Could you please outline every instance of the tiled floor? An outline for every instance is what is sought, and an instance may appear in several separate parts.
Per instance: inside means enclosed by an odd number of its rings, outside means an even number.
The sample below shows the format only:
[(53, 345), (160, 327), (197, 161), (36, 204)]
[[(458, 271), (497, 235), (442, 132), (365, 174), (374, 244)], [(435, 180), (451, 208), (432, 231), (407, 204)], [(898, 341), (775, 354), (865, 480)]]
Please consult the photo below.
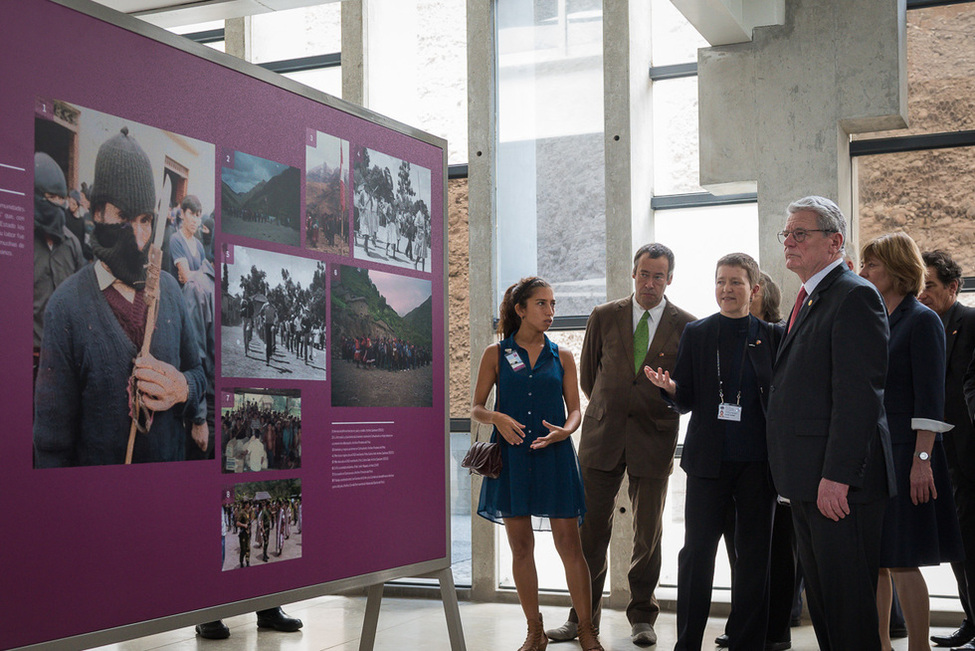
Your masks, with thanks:
[[(357, 651), (366, 597), (327, 596), (287, 605), (285, 611), (304, 620), (304, 628), (296, 633), (281, 633), (257, 629), (254, 614), (235, 616), (224, 621), (232, 630), (231, 638), (221, 641), (202, 640), (196, 637), (192, 628), (180, 629), (102, 648), (106, 651), (189, 650), (212, 651), (250, 650), (315, 651)], [(444, 609), (439, 600), (383, 598), (375, 648), (379, 651), (450, 651)], [(518, 605), (462, 602), (460, 608), (467, 648), (471, 651), (515, 651), (525, 638), (525, 623)], [(601, 640), (607, 651), (616, 651), (641, 649), (629, 642), (629, 627), (624, 612), (606, 610), (603, 616)], [(651, 651), (671, 650), (675, 641), (675, 615), (664, 612), (657, 622), (658, 644)], [(793, 650), (813, 651), (818, 648), (811, 625), (793, 628)], [(724, 619), (712, 618), (709, 622), (703, 649), (713, 650), (712, 639), (723, 631)], [(564, 608), (543, 607), (542, 612), (547, 624), (553, 626), (562, 622), (567, 612)], [(579, 648), (576, 642), (549, 645), (549, 651), (573, 651)], [(894, 651), (907, 651), (907, 639), (894, 641)], [(941, 632), (949, 629), (933, 628), (932, 632)]]

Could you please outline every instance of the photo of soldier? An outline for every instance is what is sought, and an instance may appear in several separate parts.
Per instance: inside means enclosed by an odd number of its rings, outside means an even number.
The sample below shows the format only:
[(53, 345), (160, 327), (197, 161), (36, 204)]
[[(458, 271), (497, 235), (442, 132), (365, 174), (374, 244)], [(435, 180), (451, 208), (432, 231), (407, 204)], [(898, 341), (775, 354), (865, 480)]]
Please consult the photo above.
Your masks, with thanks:
[(305, 247), (317, 251), (344, 256), (349, 255), (349, 215), (348, 206), (349, 170), (349, 142), (316, 130), (313, 144), (306, 144), (305, 199)]
[(301, 392), (296, 389), (241, 389), (225, 392), (221, 411), (223, 448), (223, 471), (230, 473), (248, 472), (254, 470), (279, 470), (301, 468)]
[(229, 155), (231, 159), (229, 163), (225, 160), (221, 170), (221, 232), (286, 245), (299, 246), (300, 232), (300, 189), (301, 173), (298, 168), (237, 151)]
[(331, 286), (332, 300), (331, 324), (332, 342), (332, 406), (430, 406), (432, 402), (432, 285), (430, 281), (350, 266), (339, 266)]
[[(91, 202), (94, 225), (91, 242), (95, 260), (64, 281), (53, 293), (46, 307), (35, 396), (34, 443), (35, 468), (125, 463), (129, 447), (133, 462), (176, 461), (186, 459), (184, 418), (205, 418), (206, 382), (198, 343), (200, 336), (189, 316), (177, 282), (159, 269), (147, 269), (153, 230), (163, 228), (156, 217), (159, 209), (150, 158), (125, 125), (99, 147), (95, 160)], [(147, 316), (154, 297), (161, 317), (152, 324)], [(138, 355), (145, 342), (150, 341), (148, 356)], [(131, 433), (136, 425), (141, 432), (130, 443)]]
[(354, 257), (426, 272), (431, 270), (429, 255), (431, 243), (431, 174), (429, 169), (359, 145), (353, 152), (353, 207)]
[(324, 262), (262, 250), (224, 244), (223, 253), (223, 271), (221, 283), (221, 370), (224, 377), (309, 379), (324, 380), (326, 376), (324, 340), (327, 282), (326, 267)]
[(221, 518), (222, 570), (225, 571), (301, 558), (302, 554), (302, 534), (301, 479), (287, 479), (240, 484), (224, 490)]

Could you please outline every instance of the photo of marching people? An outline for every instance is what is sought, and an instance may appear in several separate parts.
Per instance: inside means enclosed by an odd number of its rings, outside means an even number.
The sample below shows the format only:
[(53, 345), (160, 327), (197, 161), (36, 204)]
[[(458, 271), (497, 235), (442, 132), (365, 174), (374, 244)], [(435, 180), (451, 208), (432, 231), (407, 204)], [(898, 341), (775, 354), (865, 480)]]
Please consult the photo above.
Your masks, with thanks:
[(300, 232), (300, 169), (241, 152), (236, 151), (223, 155), (221, 174), (221, 232), (287, 245), (299, 246)]
[(280, 390), (276, 389), (238, 388), (231, 392), (224, 392), (224, 400), (221, 412), (223, 464), (224, 472), (233, 473), (291, 469), (299, 468), (301, 464), (301, 395), (298, 389)]
[(34, 206), (34, 468), (214, 459), (214, 271), (200, 227), (214, 204), (215, 150), (212, 144), (58, 100), (37, 97), (35, 113)]
[(354, 186), (354, 257), (427, 272), (431, 270), (430, 256), (431, 238), (431, 173), (428, 169), (362, 146), (354, 148), (353, 178)]
[(225, 377), (315, 380), (326, 380), (325, 340), (326, 336), (326, 266), (324, 262), (262, 250), (224, 244), (221, 302), (221, 373)]
[(430, 281), (348, 266), (336, 267), (332, 283), (332, 406), (387, 407), (391, 406), (428, 407), (432, 405), (433, 387), (431, 358), (432, 342), (432, 286)]
[(349, 176), (349, 142), (321, 132), (313, 131), (314, 144), (306, 145), (305, 202), (305, 247), (313, 250), (345, 256), (349, 255), (349, 214), (347, 208), (347, 192)]
[(267, 481), (239, 484), (224, 490), (221, 511), (222, 555), (222, 570), (226, 571), (299, 558), (302, 556), (302, 514), (301, 479)]

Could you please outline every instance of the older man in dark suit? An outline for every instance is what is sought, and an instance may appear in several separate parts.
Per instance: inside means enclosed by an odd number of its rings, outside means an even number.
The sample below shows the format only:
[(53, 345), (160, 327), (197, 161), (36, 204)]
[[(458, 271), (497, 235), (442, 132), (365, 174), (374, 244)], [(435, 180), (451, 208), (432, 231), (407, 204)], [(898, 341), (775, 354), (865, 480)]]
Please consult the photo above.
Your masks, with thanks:
[[(975, 650), (975, 620), (971, 590), (975, 590), (975, 431), (966, 401), (966, 374), (975, 350), (975, 309), (964, 305), (957, 300), (963, 281), (961, 268), (947, 252), (938, 250), (922, 253), (926, 269), (925, 286), (918, 300), (941, 316), (946, 333), (945, 421), (955, 427), (944, 440), (956, 509), (965, 547), (966, 561), (951, 564), (957, 583), (959, 596), (966, 618), (957, 630), (947, 635), (933, 635), (930, 639), (938, 645)], [(975, 367), (972, 368), (971, 404), (975, 405)]]
[(791, 501), (800, 559), (804, 570), (809, 608), (822, 651), (852, 650), (869, 651), (880, 650), (876, 601), (881, 530), (886, 506), (893, 489), (893, 470), (883, 397), (887, 369), (888, 325), (884, 302), (872, 285), (849, 271), (843, 263), (846, 221), (836, 204), (822, 197), (807, 197), (790, 204), (785, 228), (780, 234), (787, 265), (803, 282), (774, 366), (767, 418), (769, 461), (777, 491)]
[[(641, 645), (655, 645), (657, 637), (653, 627), (660, 609), (653, 594), (660, 575), (662, 515), (677, 439), (679, 416), (666, 405), (659, 391), (642, 372), (643, 365), (672, 370), (684, 326), (695, 318), (666, 300), (663, 292), (673, 279), (674, 255), (668, 247), (656, 243), (642, 246), (634, 255), (634, 295), (596, 307), (589, 318), (581, 355), (580, 384), (590, 401), (584, 417), (579, 456), (586, 493), (587, 513), (581, 528), (583, 550), (592, 575), (593, 621), (598, 627), (601, 598), (607, 570), (606, 553), (611, 537), (615, 502), (625, 473), (628, 477), (630, 498), (634, 517), (634, 536), (632, 560), (628, 575), (630, 594), (627, 615), (631, 625), (631, 641)], [(572, 611), (566, 624), (546, 632), (553, 641), (570, 640), (576, 636), (577, 614)]]

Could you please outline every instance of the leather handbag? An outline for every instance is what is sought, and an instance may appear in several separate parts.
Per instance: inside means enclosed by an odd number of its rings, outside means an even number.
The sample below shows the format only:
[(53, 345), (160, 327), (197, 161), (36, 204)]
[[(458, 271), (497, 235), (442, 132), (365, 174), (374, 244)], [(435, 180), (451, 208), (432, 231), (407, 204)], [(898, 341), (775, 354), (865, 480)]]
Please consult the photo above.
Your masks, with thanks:
[(471, 446), (461, 464), (463, 468), (468, 468), (471, 474), (476, 474), (490, 478), (499, 478), (502, 466), (502, 461), (500, 445), (496, 442), (475, 441)]
[[(502, 460), (500, 444), (496, 442), (474, 441), (460, 465), (469, 469), (470, 474), (476, 474), (490, 478), (498, 478), (502, 468)], [(496, 401), (499, 401), (499, 380), (496, 386)], [(498, 349), (500, 362), (500, 343)]]

